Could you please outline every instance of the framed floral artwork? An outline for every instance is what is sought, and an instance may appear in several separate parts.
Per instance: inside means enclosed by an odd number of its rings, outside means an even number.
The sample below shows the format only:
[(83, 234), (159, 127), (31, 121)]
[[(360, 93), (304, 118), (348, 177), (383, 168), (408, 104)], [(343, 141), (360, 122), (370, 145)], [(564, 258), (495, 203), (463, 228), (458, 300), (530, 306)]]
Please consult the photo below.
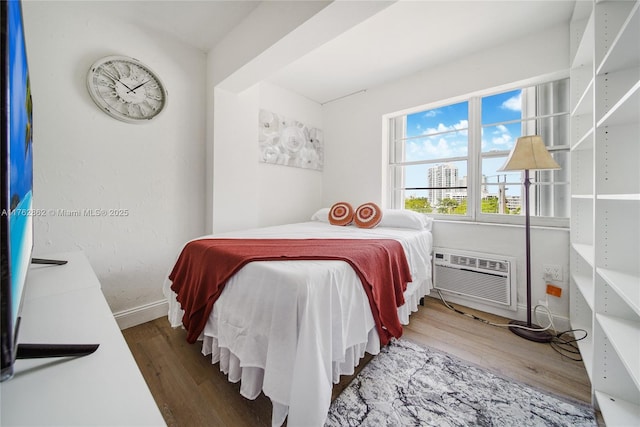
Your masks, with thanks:
[(322, 130), (310, 127), (296, 120), (265, 110), (261, 109), (259, 113), (259, 140), (260, 162), (317, 170), (322, 172), (324, 159), (323, 135)]

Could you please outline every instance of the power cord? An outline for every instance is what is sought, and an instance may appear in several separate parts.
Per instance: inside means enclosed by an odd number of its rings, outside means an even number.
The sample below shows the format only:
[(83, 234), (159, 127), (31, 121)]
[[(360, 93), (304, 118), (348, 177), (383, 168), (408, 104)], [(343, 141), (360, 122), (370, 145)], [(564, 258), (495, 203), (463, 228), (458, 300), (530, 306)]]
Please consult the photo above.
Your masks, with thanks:
[[(536, 305), (534, 308), (534, 314), (536, 317), (536, 322), (540, 323), (538, 317), (538, 309), (541, 308), (546, 312), (549, 323), (545, 328), (530, 328), (525, 326), (508, 324), (503, 324), (495, 323), (472, 314), (464, 312), (450, 305), (444, 298), (440, 290), (436, 289), (442, 303), (449, 309), (457, 313), (489, 325), (497, 327), (516, 327), (533, 331), (544, 331), (549, 330), (553, 331), (552, 338), (550, 343), (551, 348), (563, 356), (573, 361), (580, 362), (583, 360), (580, 355), (580, 352), (577, 346), (577, 342), (586, 338), (588, 334), (586, 330), (580, 329), (573, 329), (561, 332), (557, 332), (553, 323), (552, 314), (546, 305)], [(585, 334), (579, 338), (573, 338), (569, 335), (576, 332), (581, 332)], [(576, 358), (572, 355), (578, 355)], [(570, 338), (565, 338), (566, 335)]]

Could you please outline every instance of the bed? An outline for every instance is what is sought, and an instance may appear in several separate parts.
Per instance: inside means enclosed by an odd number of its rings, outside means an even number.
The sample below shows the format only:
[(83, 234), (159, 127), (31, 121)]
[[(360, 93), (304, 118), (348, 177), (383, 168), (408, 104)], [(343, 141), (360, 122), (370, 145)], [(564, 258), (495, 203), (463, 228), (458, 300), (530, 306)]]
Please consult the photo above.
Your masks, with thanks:
[[(240, 382), (240, 394), (249, 399), (254, 399), (263, 391), (273, 404), (272, 424), (279, 427), (286, 420), (290, 426), (320, 426), (324, 423), (330, 403), (332, 387), (342, 375), (351, 375), (365, 352), (375, 355), (380, 351), (381, 341), (368, 298), (359, 276), (347, 262), (339, 260), (313, 260), (266, 261), (249, 262), (229, 278), (207, 317), (204, 327), (197, 337), (202, 343), (202, 354), (211, 356), (213, 363), (218, 363), (231, 382)], [(429, 218), (412, 212), (384, 210), (382, 220), (375, 228), (367, 229), (350, 226), (334, 226), (327, 221), (329, 208), (317, 211), (308, 222), (206, 236), (199, 239), (384, 239), (400, 242), (409, 266), (412, 279), (404, 292), (404, 305), (396, 309), (400, 323), (407, 325), (410, 313), (417, 311), (420, 299), (431, 290), (431, 222)], [(183, 311), (172, 286), (171, 280), (167, 279), (163, 289), (169, 303), (169, 319), (173, 327), (183, 327)]]

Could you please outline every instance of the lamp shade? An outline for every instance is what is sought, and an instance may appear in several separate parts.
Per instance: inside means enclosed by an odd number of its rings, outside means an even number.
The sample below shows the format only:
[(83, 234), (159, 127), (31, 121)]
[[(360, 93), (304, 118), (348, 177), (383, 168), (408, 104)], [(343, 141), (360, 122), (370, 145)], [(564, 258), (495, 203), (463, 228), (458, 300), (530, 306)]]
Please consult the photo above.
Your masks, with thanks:
[(531, 136), (526, 136), (518, 138), (514, 147), (504, 165), (498, 171), (534, 170), (560, 169), (559, 164), (555, 161), (547, 150), (541, 137), (536, 135)]

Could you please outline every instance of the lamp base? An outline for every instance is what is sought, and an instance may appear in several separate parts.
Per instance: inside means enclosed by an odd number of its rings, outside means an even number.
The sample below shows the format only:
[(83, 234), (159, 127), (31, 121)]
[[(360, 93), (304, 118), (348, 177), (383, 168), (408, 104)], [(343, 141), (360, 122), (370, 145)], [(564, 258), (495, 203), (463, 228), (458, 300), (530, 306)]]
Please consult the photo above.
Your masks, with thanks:
[[(531, 341), (542, 343), (546, 343), (550, 342), (553, 338), (552, 334), (546, 330), (542, 331), (534, 331), (515, 326), (509, 328), (513, 333), (521, 337)], [(512, 325), (522, 326), (530, 328), (538, 329), (542, 328), (540, 326), (533, 324), (529, 325), (524, 321), (511, 320), (513, 321), (508, 322)]]

